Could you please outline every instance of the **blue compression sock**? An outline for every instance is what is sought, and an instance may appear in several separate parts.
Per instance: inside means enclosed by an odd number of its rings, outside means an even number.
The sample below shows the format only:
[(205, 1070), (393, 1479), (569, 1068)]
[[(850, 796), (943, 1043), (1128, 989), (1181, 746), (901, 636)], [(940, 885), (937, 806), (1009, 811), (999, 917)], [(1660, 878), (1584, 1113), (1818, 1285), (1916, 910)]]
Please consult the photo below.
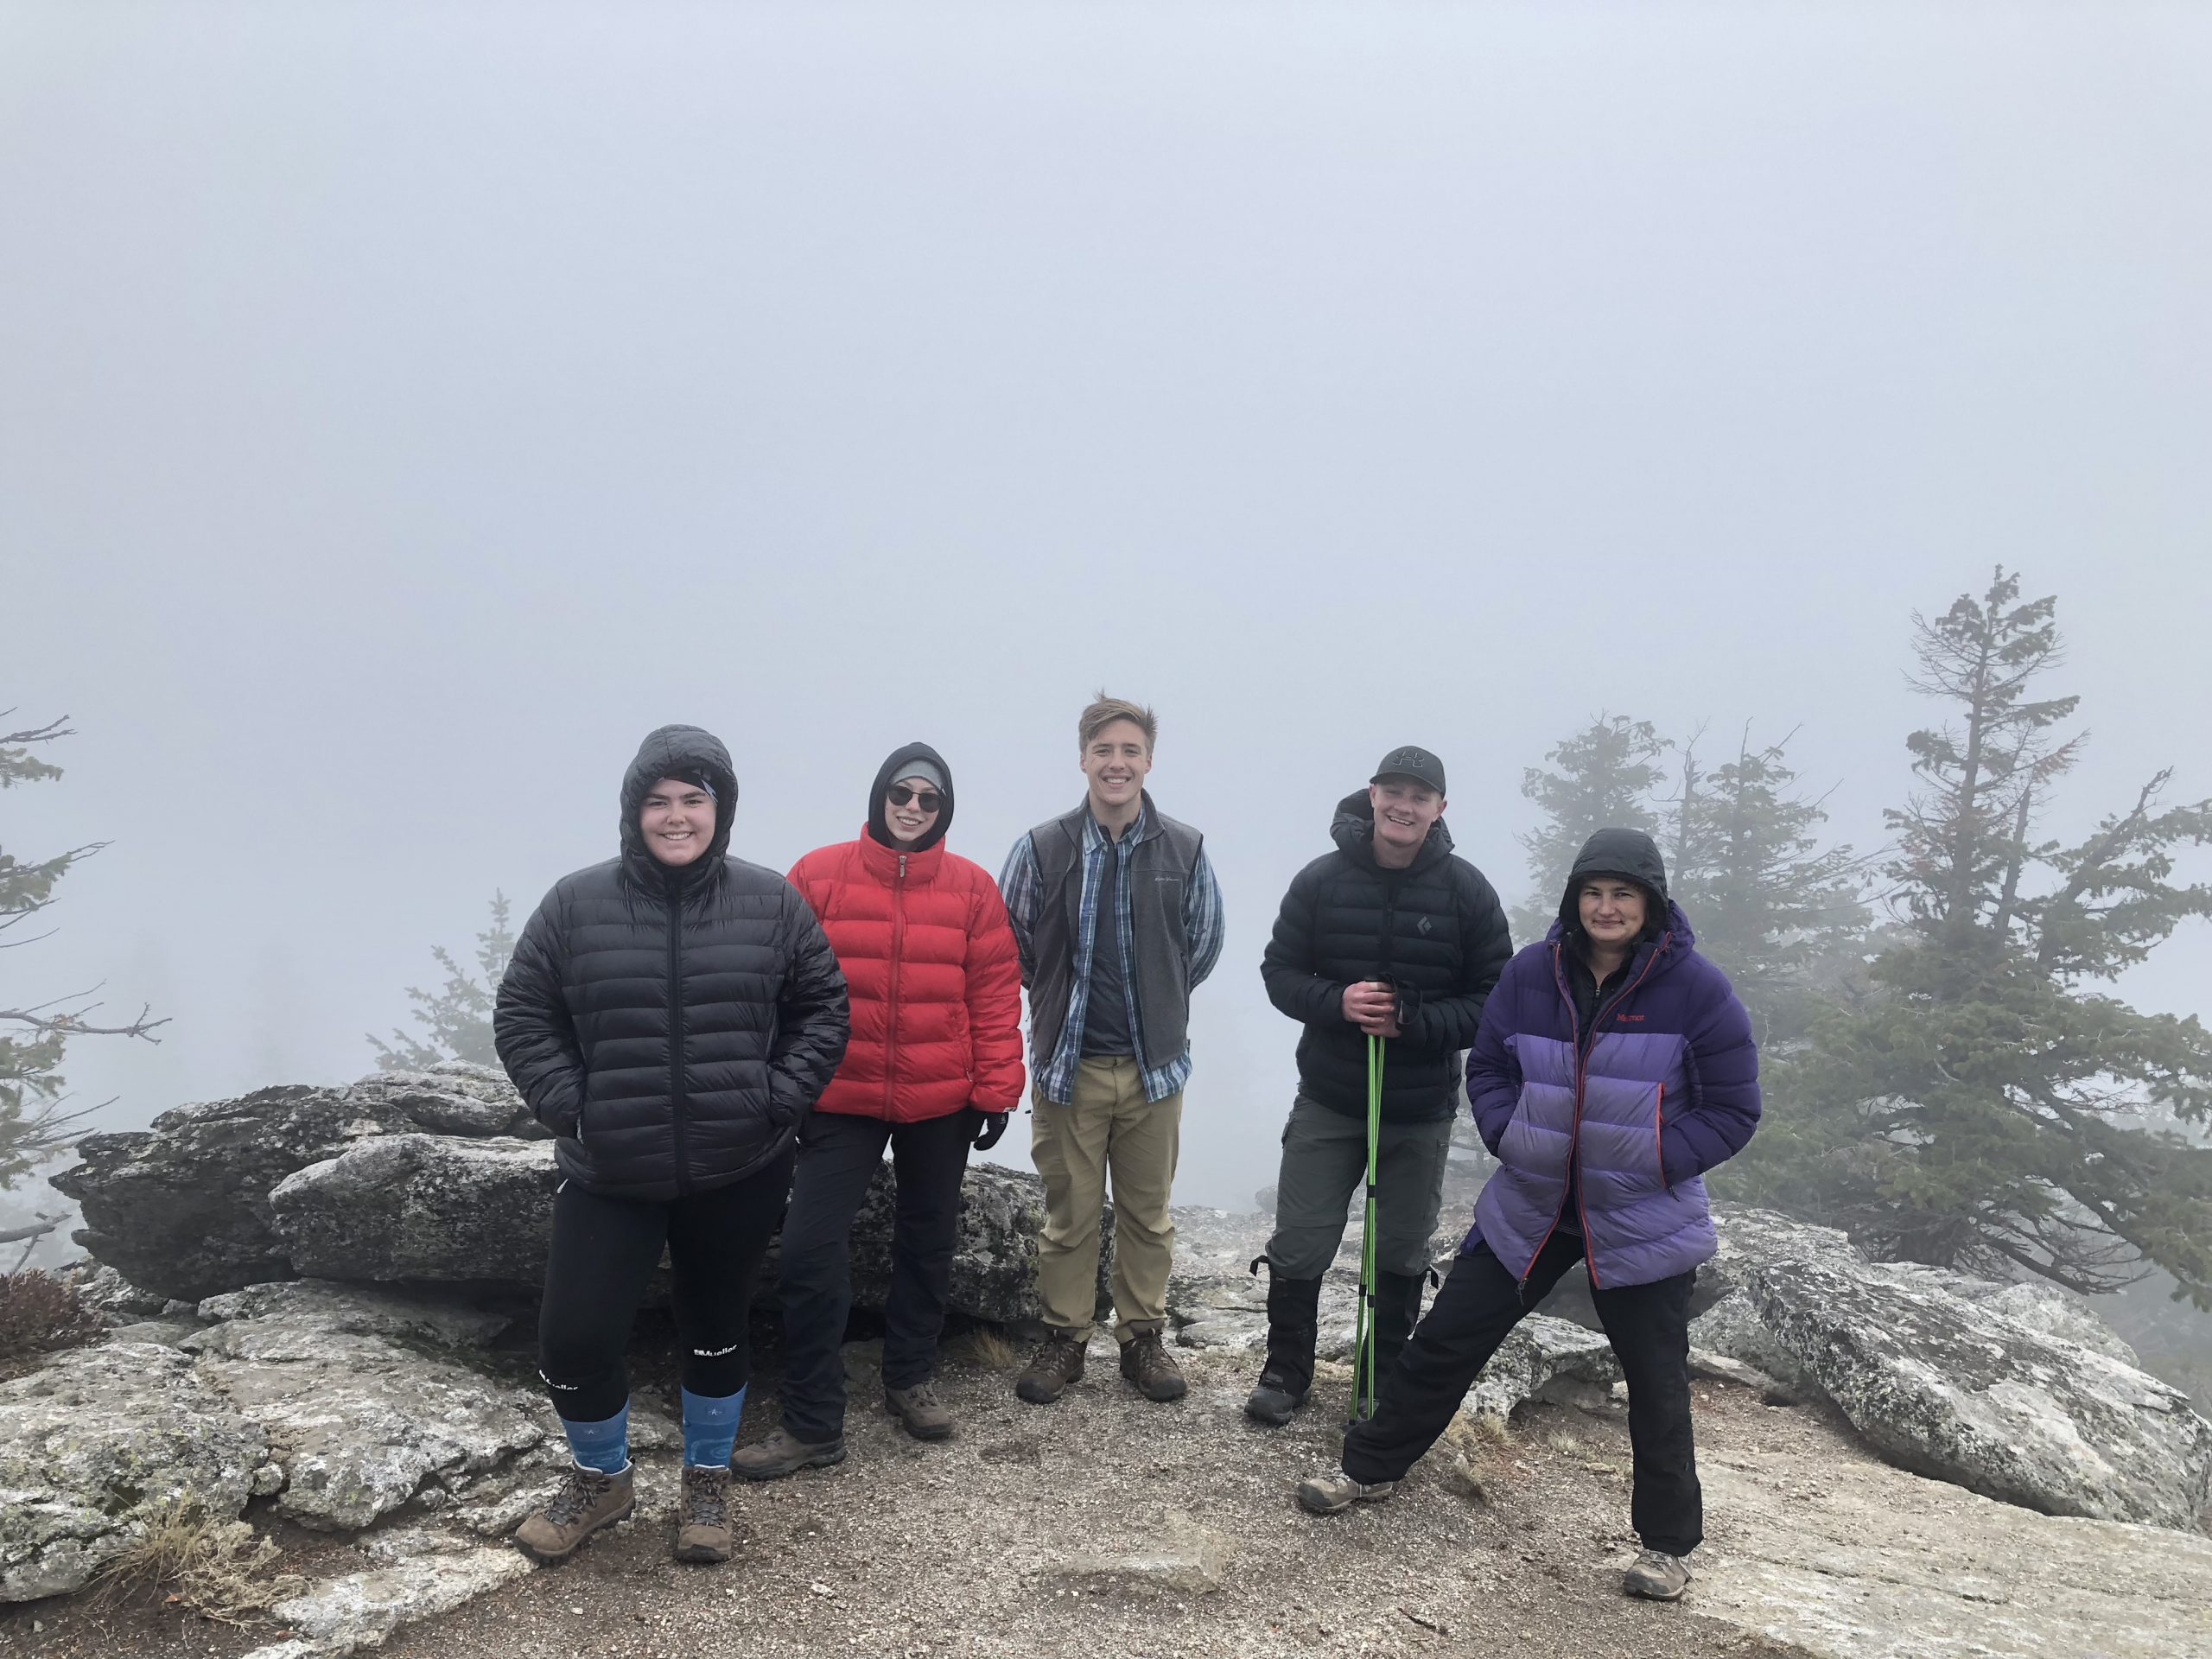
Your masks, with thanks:
[(725, 1468), (730, 1461), (746, 1397), (747, 1389), (741, 1387), (735, 1394), (719, 1397), (702, 1396), (686, 1389), (681, 1391), (685, 1464), (699, 1468)]
[(629, 1467), (627, 1440), (628, 1406), (626, 1402), (622, 1410), (612, 1418), (594, 1422), (579, 1422), (561, 1419), (574, 1459), (580, 1466), (611, 1475), (619, 1474)]

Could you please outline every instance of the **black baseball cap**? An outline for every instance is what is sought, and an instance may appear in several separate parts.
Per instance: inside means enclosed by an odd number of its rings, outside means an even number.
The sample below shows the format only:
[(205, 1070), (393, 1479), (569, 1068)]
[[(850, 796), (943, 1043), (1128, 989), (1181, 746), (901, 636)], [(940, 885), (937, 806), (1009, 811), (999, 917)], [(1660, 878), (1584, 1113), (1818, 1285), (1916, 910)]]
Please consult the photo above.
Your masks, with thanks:
[(1416, 746), (1404, 746), (1391, 750), (1379, 764), (1370, 783), (1381, 783), (1385, 778), (1395, 776), (1412, 779), (1434, 790), (1440, 796), (1446, 793), (1445, 772), (1442, 761), (1431, 752)]

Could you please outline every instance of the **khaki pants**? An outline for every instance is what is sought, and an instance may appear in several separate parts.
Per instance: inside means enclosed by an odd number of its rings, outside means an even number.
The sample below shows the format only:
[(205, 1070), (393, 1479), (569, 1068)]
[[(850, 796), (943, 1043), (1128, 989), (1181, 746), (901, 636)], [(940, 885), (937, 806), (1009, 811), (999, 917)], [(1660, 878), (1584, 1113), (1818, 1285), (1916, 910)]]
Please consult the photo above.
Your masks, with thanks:
[(1153, 1103), (1145, 1098), (1140, 1065), (1132, 1058), (1081, 1059), (1066, 1106), (1033, 1095), (1033, 1157), (1046, 1187), (1046, 1222), (1039, 1246), (1037, 1283), (1046, 1323), (1087, 1340), (1094, 1325), (1102, 1212), (1109, 1173), (1116, 1210), (1116, 1255), (1112, 1281), (1117, 1341), (1163, 1329), (1174, 1230), (1168, 1204), (1179, 1149), (1180, 1092)]

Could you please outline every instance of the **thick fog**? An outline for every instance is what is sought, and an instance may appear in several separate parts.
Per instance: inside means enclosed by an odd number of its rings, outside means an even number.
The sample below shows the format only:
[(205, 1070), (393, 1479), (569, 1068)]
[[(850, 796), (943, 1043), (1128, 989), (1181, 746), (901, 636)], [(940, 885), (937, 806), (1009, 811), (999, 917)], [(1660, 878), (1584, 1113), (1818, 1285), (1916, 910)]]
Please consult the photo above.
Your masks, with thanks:
[[(109, 1007), (172, 1015), (161, 1046), (82, 1044), (68, 1070), (109, 1127), (271, 1081), (357, 1077), (444, 944), (465, 947), (498, 888), (524, 913), (556, 876), (613, 852), (618, 779), (647, 728), (688, 720), (726, 739), (743, 782), (734, 851), (776, 868), (858, 830), (878, 761), (910, 738), (944, 750), (959, 789), (952, 847), (995, 871), (1020, 830), (1078, 801), (1075, 715), (1099, 686), (1159, 710), (1156, 802), (1205, 830), (1228, 901), (1229, 945), (1197, 1001), (1180, 1200), (1241, 1205), (1272, 1176), (1297, 1031), (1265, 1003), (1256, 963), (1282, 889), (1387, 747), (1418, 741), (1447, 761), (1452, 831), (1510, 901), (1525, 897), (1521, 770), (1598, 711), (1778, 738), (1861, 849), (1910, 785), (1904, 736), (1936, 712), (1906, 687), (1910, 618), (2017, 566), (2030, 594), (2056, 593), (2091, 747), (2047, 828), (2077, 834), (2169, 763), (2182, 799), (2212, 792), (2202, 714), (2212, 702), (2212, 16), (2198, 6), (558, 6), (9, 7), (0, 22), (0, 708), (73, 722), (63, 781), (9, 792), (0, 840), (20, 856), (110, 840), (61, 885), (54, 938), (0, 958), (10, 995), (104, 982)], [(2146, 1007), (2212, 1006), (2212, 941), (2196, 928), (2128, 984)]]

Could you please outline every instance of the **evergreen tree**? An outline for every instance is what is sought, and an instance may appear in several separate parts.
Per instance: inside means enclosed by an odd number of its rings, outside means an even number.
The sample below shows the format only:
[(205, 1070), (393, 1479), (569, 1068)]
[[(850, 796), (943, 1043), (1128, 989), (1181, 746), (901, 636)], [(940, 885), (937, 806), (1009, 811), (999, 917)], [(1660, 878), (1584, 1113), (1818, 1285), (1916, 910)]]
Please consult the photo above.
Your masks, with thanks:
[(1626, 827), (1657, 834), (1661, 825), (1650, 793), (1663, 777), (1658, 760), (1671, 745), (1649, 723), (1604, 714), (1546, 753), (1553, 769), (1526, 768), (1521, 792), (1540, 808), (1545, 822), (1520, 838), (1529, 855), (1532, 897), (1512, 912), (1515, 937), (1524, 943), (1541, 938), (1554, 918), (1573, 858), (1592, 834), (1605, 827)]
[[(100, 1007), (90, 990), (18, 1001), (0, 990), (0, 1191), (70, 1143), (71, 1129), (98, 1107), (65, 1109), (67, 1096), (61, 1067), (70, 1041), (87, 1036), (121, 1036), (159, 1042), (154, 1033), (168, 1020), (150, 1019), (149, 1008), (122, 1026), (101, 1026), (92, 1020)], [(0, 848), (0, 937), (49, 908), (59, 880), (77, 863), (98, 852), (106, 843), (89, 843), (27, 863)], [(73, 734), (64, 719), (35, 728), (0, 734), (0, 790), (60, 779), (61, 769), (40, 758), (34, 748)], [(21, 948), (45, 936), (0, 939), (0, 949)], [(0, 962), (13, 965), (13, 956), (0, 956)]]
[(1917, 788), (1888, 818), (1897, 839), (1887, 872), (1900, 925), (1871, 967), (1867, 991), (1822, 1012), (1808, 1052), (1778, 1067), (1770, 1097), (1783, 1104), (1742, 1162), (1738, 1188), (1846, 1228), (1878, 1254), (1998, 1275), (2023, 1268), (2082, 1291), (2109, 1291), (2159, 1266), (2200, 1306), (2212, 1306), (2212, 1151), (2171, 1126), (2212, 1118), (2212, 1039), (2196, 1018), (2139, 1013), (2107, 988), (2123, 970), (2148, 958), (2184, 918), (2212, 914), (2212, 887), (2174, 880), (2177, 850), (2212, 842), (2212, 801), (2164, 805), (2164, 771), (2077, 845), (2035, 840), (2036, 823), (2082, 742), (2058, 734), (2077, 700), (2039, 696), (2044, 676), (2062, 660), (2054, 598), (2020, 602), (2018, 578), (1999, 569), (1984, 594), (1966, 596), (1935, 621), (1915, 616), (1917, 689), (1948, 706), (1950, 720), (1908, 739)]
[(394, 1029), (391, 1044), (369, 1036), (379, 1067), (385, 1070), (420, 1070), (442, 1061), (458, 1060), (498, 1067), (491, 1020), (497, 993), (516, 943), (510, 927), (510, 906), (503, 893), (496, 892), (490, 904), (490, 925), (476, 937), (475, 974), (464, 969), (444, 946), (433, 947), (433, 957), (447, 974), (446, 983), (435, 992), (410, 987), (407, 994), (416, 1010), (412, 1018), (423, 1030), (413, 1035)]
[(1700, 950), (1724, 969), (1751, 1012), (1762, 1048), (1771, 1054), (1802, 1041), (1820, 999), (1840, 975), (1858, 968), (1858, 946), (1868, 918), (1860, 894), (1860, 862), (1847, 846), (1821, 847), (1815, 833), (1827, 816), (1820, 800), (1800, 796), (1785, 752), (1789, 738), (1754, 750), (1746, 725), (1734, 760), (1708, 772), (1700, 766), (1695, 739), (1683, 747), (1680, 791), (1666, 814), (1671, 890), (1694, 926)]

